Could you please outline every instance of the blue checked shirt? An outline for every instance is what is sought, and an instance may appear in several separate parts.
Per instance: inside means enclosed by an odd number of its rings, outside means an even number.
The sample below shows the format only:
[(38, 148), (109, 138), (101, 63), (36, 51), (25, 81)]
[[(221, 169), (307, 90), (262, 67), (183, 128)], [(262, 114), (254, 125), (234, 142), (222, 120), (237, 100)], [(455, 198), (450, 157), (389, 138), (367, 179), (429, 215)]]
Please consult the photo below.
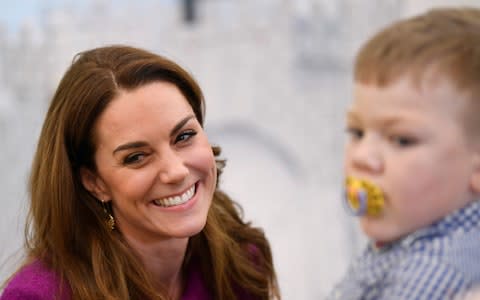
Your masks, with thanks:
[(356, 261), (351, 265), (345, 277), (333, 290), (328, 299), (357, 300), (377, 300), (381, 299), (404, 300), (415, 300), (456, 299), (471, 288), (480, 285), (480, 201), (476, 201), (455, 212), (426, 228), (421, 229), (390, 245), (379, 249), (369, 245)]

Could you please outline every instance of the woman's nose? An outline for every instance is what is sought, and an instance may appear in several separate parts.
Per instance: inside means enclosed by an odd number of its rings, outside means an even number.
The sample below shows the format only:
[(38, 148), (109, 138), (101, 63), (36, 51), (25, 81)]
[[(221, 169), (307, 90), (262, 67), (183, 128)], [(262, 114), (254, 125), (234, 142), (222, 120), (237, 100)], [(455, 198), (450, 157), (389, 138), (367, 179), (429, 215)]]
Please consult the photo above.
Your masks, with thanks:
[(181, 182), (188, 176), (189, 172), (189, 168), (185, 164), (183, 157), (173, 150), (162, 153), (160, 161), (159, 177), (162, 182), (168, 184), (172, 184)]
[(350, 143), (347, 152), (348, 158), (350, 165), (355, 171), (371, 173), (378, 173), (383, 172), (384, 164), (381, 145), (381, 141), (377, 138), (373, 136), (369, 135), (365, 135), (362, 139)]

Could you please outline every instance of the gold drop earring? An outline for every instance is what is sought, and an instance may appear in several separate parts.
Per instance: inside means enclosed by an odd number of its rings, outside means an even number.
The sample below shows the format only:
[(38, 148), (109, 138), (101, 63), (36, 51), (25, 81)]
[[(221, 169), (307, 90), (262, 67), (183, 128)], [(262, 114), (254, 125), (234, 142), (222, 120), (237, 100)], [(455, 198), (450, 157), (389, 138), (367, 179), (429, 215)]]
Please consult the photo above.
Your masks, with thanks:
[(105, 202), (105, 201), (102, 200), (101, 202), (102, 202), (103, 209), (105, 213), (107, 216), (107, 220), (105, 221), (107, 228), (111, 231), (113, 231), (115, 228), (115, 220), (113, 216), (109, 211)]

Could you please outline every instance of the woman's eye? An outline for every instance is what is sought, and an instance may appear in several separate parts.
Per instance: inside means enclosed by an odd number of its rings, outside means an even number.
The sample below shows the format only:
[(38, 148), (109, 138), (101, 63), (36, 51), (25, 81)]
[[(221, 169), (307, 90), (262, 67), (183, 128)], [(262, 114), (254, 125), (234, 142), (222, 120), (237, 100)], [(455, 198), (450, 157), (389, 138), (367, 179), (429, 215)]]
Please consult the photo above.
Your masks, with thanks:
[(175, 143), (182, 142), (184, 142), (190, 139), (197, 134), (197, 132), (193, 130), (189, 130), (184, 132), (183, 132), (178, 135), (175, 140)]
[(356, 139), (360, 139), (362, 138), (364, 134), (363, 130), (362, 130), (358, 128), (351, 127), (347, 128), (347, 132), (350, 136), (351, 138)]
[(412, 138), (413, 137), (401, 136), (395, 136), (391, 137), (392, 142), (398, 146), (403, 147), (405, 147), (413, 145), (416, 143), (416, 139)]
[(125, 158), (123, 162), (125, 165), (138, 163), (139, 162), (145, 157), (145, 154), (143, 153), (134, 153), (132, 154), (131, 154), (126, 157)]

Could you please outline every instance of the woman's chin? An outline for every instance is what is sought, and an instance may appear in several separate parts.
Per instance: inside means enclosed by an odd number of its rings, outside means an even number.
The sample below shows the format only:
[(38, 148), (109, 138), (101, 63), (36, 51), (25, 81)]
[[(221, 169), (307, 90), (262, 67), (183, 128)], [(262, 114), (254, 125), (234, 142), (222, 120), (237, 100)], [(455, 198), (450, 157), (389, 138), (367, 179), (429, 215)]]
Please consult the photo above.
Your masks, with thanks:
[(191, 237), (198, 234), (199, 233), (204, 229), (206, 222), (206, 217), (205, 219), (193, 220), (188, 220), (190, 221), (184, 223), (179, 227), (175, 228), (175, 231), (171, 232), (172, 237), (179, 238), (186, 238)]

